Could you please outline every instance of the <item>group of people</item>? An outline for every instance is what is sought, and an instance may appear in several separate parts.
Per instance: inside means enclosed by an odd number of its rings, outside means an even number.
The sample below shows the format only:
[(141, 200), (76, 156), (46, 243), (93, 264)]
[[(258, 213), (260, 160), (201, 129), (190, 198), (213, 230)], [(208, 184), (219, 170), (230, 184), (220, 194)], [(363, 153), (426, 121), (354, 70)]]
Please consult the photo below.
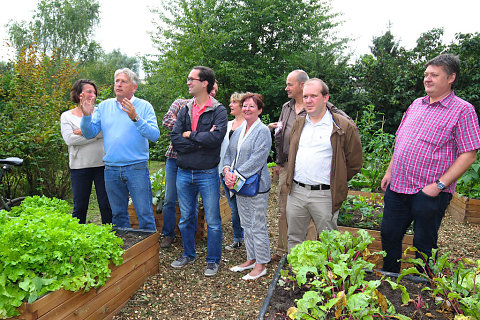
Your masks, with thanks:
[[(281, 257), (302, 241), (316, 239), (323, 229), (337, 229), (338, 212), (348, 193), (348, 182), (362, 167), (362, 147), (358, 130), (352, 119), (329, 101), (329, 87), (319, 78), (310, 79), (304, 70), (294, 70), (287, 76), (285, 89), (290, 100), (283, 105), (279, 120), (266, 126), (259, 120), (264, 107), (263, 97), (256, 93), (233, 93), (230, 100), (230, 113), (233, 119), (228, 121), (226, 108), (214, 98), (219, 88), (213, 70), (203, 66), (195, 66), (187, 76), (187, 85), (191, 99), (176, 100), (165, 115), (161, 124), (171, 130), (171, 142), (167, 151), (165, 197), (161, 248), (167, 248), (175, 239), (177, 198), (181, 214), (179, 225), (184, 253), (170, 264), (174, 268), (182, 268), (196, 260), (195, 240), (198, 212), (198, 195), (202, 199), (207, 227), (207, 248), (205, 276), (214, 276), (218, 270), (221, 256), (223, 235), (219, 204), (221, 183), (232, 212), (233, 243), (226, 246), (226, 250), (246, 249), (246, 261), (229, 269), (234, 272), (248, 271), (243, 280), (254, 280), (266, 274), (266, 264)], [(385, 191), (385, 208), (381, 228), (382, 246), (386, 253), (382, 270), (399, 273), (402, 239), (409, 225), (414, 222), (414, 246), (429, 257), (437, 246), (438, 231), (458, 179), (476, 159), (476, 153), (480, 146), (480, 129), (474, 107), (454, 94), (453, 88), (460, 74), (460, 62), (457, 56), (443, 54), (427, 62), (424, 83), (427, 96), (415, 100), (407, 110), (397, 131), (393, 156), (381, 186)], [(94, 83), (88, 80), (78, 80), (72, 88), (71, 99), (79, 106), (61, 115), (62, 134), (69, 148), (70, 168), (74, 201), (74, 215), (84, 224), (91, 187), (94, 180), (103, 223), (112, 223), (119, 227), (130, 227), (127, 209), (130, 194), (142, 229), (155, 230), (148, 167), (148, 141), (156, 141), (160, 135), (154, 111), (147, 101), (134, 97), (138, 79), (130, 69), (120, 69), (115, 72), (115, 98), (106, 100), (94, 107), (97, 89)], [(270, 187), (270, 179), (267, 162), (272, 142), (272, 130), (275, 141), (277, 170), (279, 174), (279, 232), (276, 252), (271, 256), (266, 216)], [(236, 182), (245, 180), (258, 174), (258, 190), (252, 197), (233, 192)]]

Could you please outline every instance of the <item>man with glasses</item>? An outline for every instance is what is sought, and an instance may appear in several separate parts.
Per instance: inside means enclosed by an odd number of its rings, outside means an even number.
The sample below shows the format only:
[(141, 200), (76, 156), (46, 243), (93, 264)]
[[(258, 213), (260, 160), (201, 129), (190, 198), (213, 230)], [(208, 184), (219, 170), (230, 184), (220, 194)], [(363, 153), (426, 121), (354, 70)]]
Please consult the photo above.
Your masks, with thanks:
[[(178, 168), (177, 163), (177, 153), (171, 142), (165, 154), (166, 158), (165, 175), (165, 200), (162, 211), (163, 221), (163, 225), (162, 230), (163, 238), (160, 244), (160, 248), (168, 248), (174, 242), (175, 238), (176, 214), (177, 191), (176, 184), (176, 180)], [(193, 99), (177, 99), (172, 104), (163, 118), (162, 125), (166, 128), (171, 131), (177, 119), (178, 112), (189, 103), (193, 101)], [(213, 99), (218, 91), (218, 84), (215, 80), (215, 85), (209, 94)]]
[(219, 204), (219, 185), (218, 164), (220, 160), (220, 147), (226, 133), (227, 123), (227, 113), (225, 107), (209, 95), (215, 85), (215, 75), (212, 69), (202, 66), (196, 66), (190, 72), (187, 79), (189, 93), (193, 96), (193, 100), (188, 102), (186, 106), (180, 110), (171, 134), (172, 145), (177, 152), (177, 190), (181, 190), (178, 195), (181, 216), (179, 224), (184, 250), (181, 257), (171, 263), (172, 268), (181, 268), (190, 263), (194, 262), (196, 256), (195, 241), (197, 222), (197, 202), (199, 193), (202, 199), (207, 225), (207, 251), (205, 276), (214, 276), (217, 272), (221, 256), (222, 242), (222, 228)]

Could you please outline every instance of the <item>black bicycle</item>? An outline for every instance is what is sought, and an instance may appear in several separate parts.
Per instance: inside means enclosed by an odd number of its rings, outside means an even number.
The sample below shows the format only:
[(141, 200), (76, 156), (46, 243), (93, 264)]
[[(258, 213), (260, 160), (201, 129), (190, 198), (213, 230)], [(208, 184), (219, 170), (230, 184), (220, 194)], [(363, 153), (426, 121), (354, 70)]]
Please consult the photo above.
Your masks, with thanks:
[[(3, 177), (5, 173), (11, 171), (13, 166), (21, 166), (23, 163), (23, 159), (22, 159), (15, 157), (11, 157), (4, 159), (0, 159), (1, 170), (0, 173), (0, 184), (1, 182)], [(10, 211), (12, 207), (20, 205), (20, 203), (26, 198), (24, 197), (20, 197), (12, 199), (4, 198), (0, 193), (0, 210), (5, 210)]]

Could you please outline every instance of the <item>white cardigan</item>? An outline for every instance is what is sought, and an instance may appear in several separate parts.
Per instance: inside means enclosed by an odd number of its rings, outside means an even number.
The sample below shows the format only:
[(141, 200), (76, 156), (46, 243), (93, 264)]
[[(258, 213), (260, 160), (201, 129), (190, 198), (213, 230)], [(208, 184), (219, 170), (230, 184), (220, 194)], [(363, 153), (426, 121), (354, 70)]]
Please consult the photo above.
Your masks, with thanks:
[(78, 117), (72, 114), (71, 109), (61, 114), (61, 133), (63, 138), (68, 146), (69, 154), (69, 165), (71, 169), (80, 169), (92, 167), (99, 167), (104, 166), (103, 158), (105, 154), (103, 142), (103, 134), (100, 132), (94, 139), (87, 139), (82, 136), (73, 134), (73, 131), (80, 128), (81, 117)]

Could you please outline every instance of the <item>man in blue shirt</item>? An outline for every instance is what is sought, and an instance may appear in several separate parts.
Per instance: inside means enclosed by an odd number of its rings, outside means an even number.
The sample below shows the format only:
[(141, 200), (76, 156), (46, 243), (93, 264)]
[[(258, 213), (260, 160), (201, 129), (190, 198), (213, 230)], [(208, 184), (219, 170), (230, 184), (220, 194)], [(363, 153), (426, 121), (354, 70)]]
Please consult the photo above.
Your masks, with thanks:
[(144, 100), (134, 97), (134, 93), (137, 89), (137, 83), (138, 79), (135, 73), (127, 68), (116, 70), (114, 89), (116, 97), (103, 101), (92, 114), (87, 104), (91, 105), (95, 101), (87, 101), (82, 108), (83, 115), (81, 123), (81, 131), (85, 138), (89, 139), (93, 138), (101, 131), (103, 132), (105, 153), (105, 184), (113, 216), (113, 224), (118, 227), (127, 228), (131, 226), (128, 215), (128, 198), (130, 193), (138, 218), (140, 229), (156, 230), (155, 222), (152, 207), (152, 194), (148, 168), (149, 150), (148, 140), (153, 141), (158, 140), (160, 134), (155, 113), (151, 104)]

